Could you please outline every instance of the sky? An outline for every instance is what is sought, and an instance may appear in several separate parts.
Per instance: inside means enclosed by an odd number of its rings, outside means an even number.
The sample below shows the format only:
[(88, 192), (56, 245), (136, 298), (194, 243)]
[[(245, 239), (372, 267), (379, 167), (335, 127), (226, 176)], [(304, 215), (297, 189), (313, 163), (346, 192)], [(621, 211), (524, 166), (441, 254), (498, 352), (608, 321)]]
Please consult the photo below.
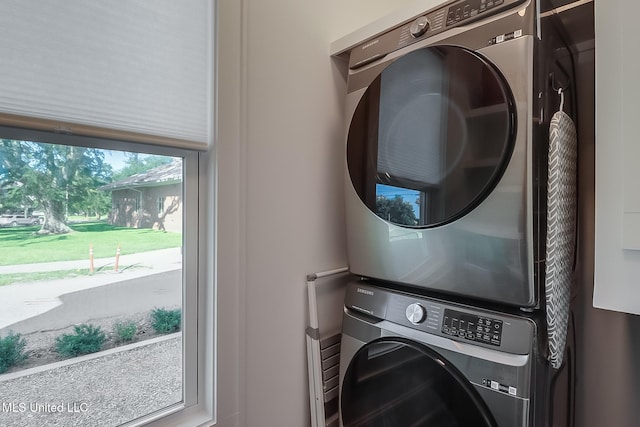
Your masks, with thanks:
[(419, 218), (420, 211), (419, 206), (416, 202), (420, 197), (420, 191), (386, 185), (382, 184), (376, 184), (376, 196), (383, 196), (389, 199), (392, 199), (399, 195), (404, 200), (412, 205), (416, 218)]
[(114, 172), (121, 170), (125, 166), (126, 162), (125, 152), (112, 150), (105, 150), (105, 159), (112, 167)]

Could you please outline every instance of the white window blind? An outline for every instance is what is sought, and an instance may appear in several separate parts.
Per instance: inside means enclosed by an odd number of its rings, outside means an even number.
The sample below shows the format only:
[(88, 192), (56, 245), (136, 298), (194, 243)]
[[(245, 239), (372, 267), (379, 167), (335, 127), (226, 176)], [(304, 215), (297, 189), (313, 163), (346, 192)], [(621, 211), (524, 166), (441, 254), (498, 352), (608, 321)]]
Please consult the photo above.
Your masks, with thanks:
[(75, 0), (1, 0), (0, 8), (0, 124), (76, 134), (132, 140), (187, 148), (206, 149), (212, 140), (213, 104), (213, 0), (103, 0), (97, 1)]

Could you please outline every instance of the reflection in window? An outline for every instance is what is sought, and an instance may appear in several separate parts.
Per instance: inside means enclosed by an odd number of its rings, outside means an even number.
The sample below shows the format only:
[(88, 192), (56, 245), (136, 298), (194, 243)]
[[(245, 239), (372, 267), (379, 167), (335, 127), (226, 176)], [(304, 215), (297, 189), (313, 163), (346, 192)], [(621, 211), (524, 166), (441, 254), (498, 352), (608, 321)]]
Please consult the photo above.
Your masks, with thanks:
[(423, 203), (420, 191), (380, 184), (376, 184), (376, 214), (380, 217), (390, 222), (411, 226), (415, 226), (421, 223), (421, 202)]
[(480, 55), (452, 46), (439, 46), (416, 50), (392, 62), (369, 84), (353, 114), (349, 130), (347, 146), (347, 160), (351, 182), (364, 205), (386, 220), (399, 225), (425, 227), (441, 225), (459, 218), (479, 204), (500, 179), (512, 150), (515, 118), (511, 96), (500, 74)]

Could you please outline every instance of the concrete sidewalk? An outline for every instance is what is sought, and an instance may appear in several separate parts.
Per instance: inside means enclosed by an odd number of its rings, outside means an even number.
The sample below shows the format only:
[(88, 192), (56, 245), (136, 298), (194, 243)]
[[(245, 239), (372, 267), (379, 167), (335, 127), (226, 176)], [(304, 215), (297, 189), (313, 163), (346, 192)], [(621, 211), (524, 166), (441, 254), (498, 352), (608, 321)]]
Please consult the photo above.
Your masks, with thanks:
[[(122, 269), (120, 273), (110, 270), (90, 276), (51, 280), (0, 286), (0, 331), (7, 330), (10, 326), (41, 315), (61, 305), (63, 295), (84, 291), (103, 286), (173, 271), (180, 269), (182, 265), (182, 258), (179, 248), (168, 249), (121, 256), (120, 261), (121, 266), (134, 266), (139, 267), (134, 269)], [(88, 267), (88, 261), (71, 261), (63, 262), (9, 266), (0, 269), (0, 274), (46, 271), (69, 270)], [(167, 292), (161, 287), (165, 286), (164, 281), (154, 280), (149, 289), (149, 295)], [(131, 297), (130, 289), (126, 292), (117, 292), (123, 304)], [(114, 260), (96, 260), (95, 266), (105, 266)], [(99, 304), (102, 298), (96, 298), (94, 303)]]
[[(181, 262), (181, 248), (171, 248), (165, 249), (126, 255), (119, 256), (119, 267), (131, 266), (131, 265), (162, 269), (170, 265), (174, 265)], [(30, 273), (85, 269), (89, 269), (89, 259), (83, 260), (67, 261), (0, 266), (0, 274)], [(94, 266), (95, 270), (101, 269), (105, 270), (113, 267), (115, 263), (115, 255), (114, 257), (94, 259)]]

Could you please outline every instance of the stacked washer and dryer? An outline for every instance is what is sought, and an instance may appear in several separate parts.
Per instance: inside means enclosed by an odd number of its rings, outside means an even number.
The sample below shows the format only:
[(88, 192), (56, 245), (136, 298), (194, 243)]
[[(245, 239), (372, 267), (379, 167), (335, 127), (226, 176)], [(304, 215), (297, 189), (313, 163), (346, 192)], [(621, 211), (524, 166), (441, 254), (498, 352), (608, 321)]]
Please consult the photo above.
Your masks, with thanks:
[(575, 233), (575, 131), (570, 122), (572, 66), (561, 28), (546, 4), (533, 0), (454, 0), (432, 8), (348, 49), (346, 175), (347, 242), (350, 271), (357, 277), (347, 287), (341, 349), (340, 384), (340, 423), (346, 427), (398, 426), (533, 427), (552, 425), (553, 381), (568, 364), (563, 359), (568, 328)]

